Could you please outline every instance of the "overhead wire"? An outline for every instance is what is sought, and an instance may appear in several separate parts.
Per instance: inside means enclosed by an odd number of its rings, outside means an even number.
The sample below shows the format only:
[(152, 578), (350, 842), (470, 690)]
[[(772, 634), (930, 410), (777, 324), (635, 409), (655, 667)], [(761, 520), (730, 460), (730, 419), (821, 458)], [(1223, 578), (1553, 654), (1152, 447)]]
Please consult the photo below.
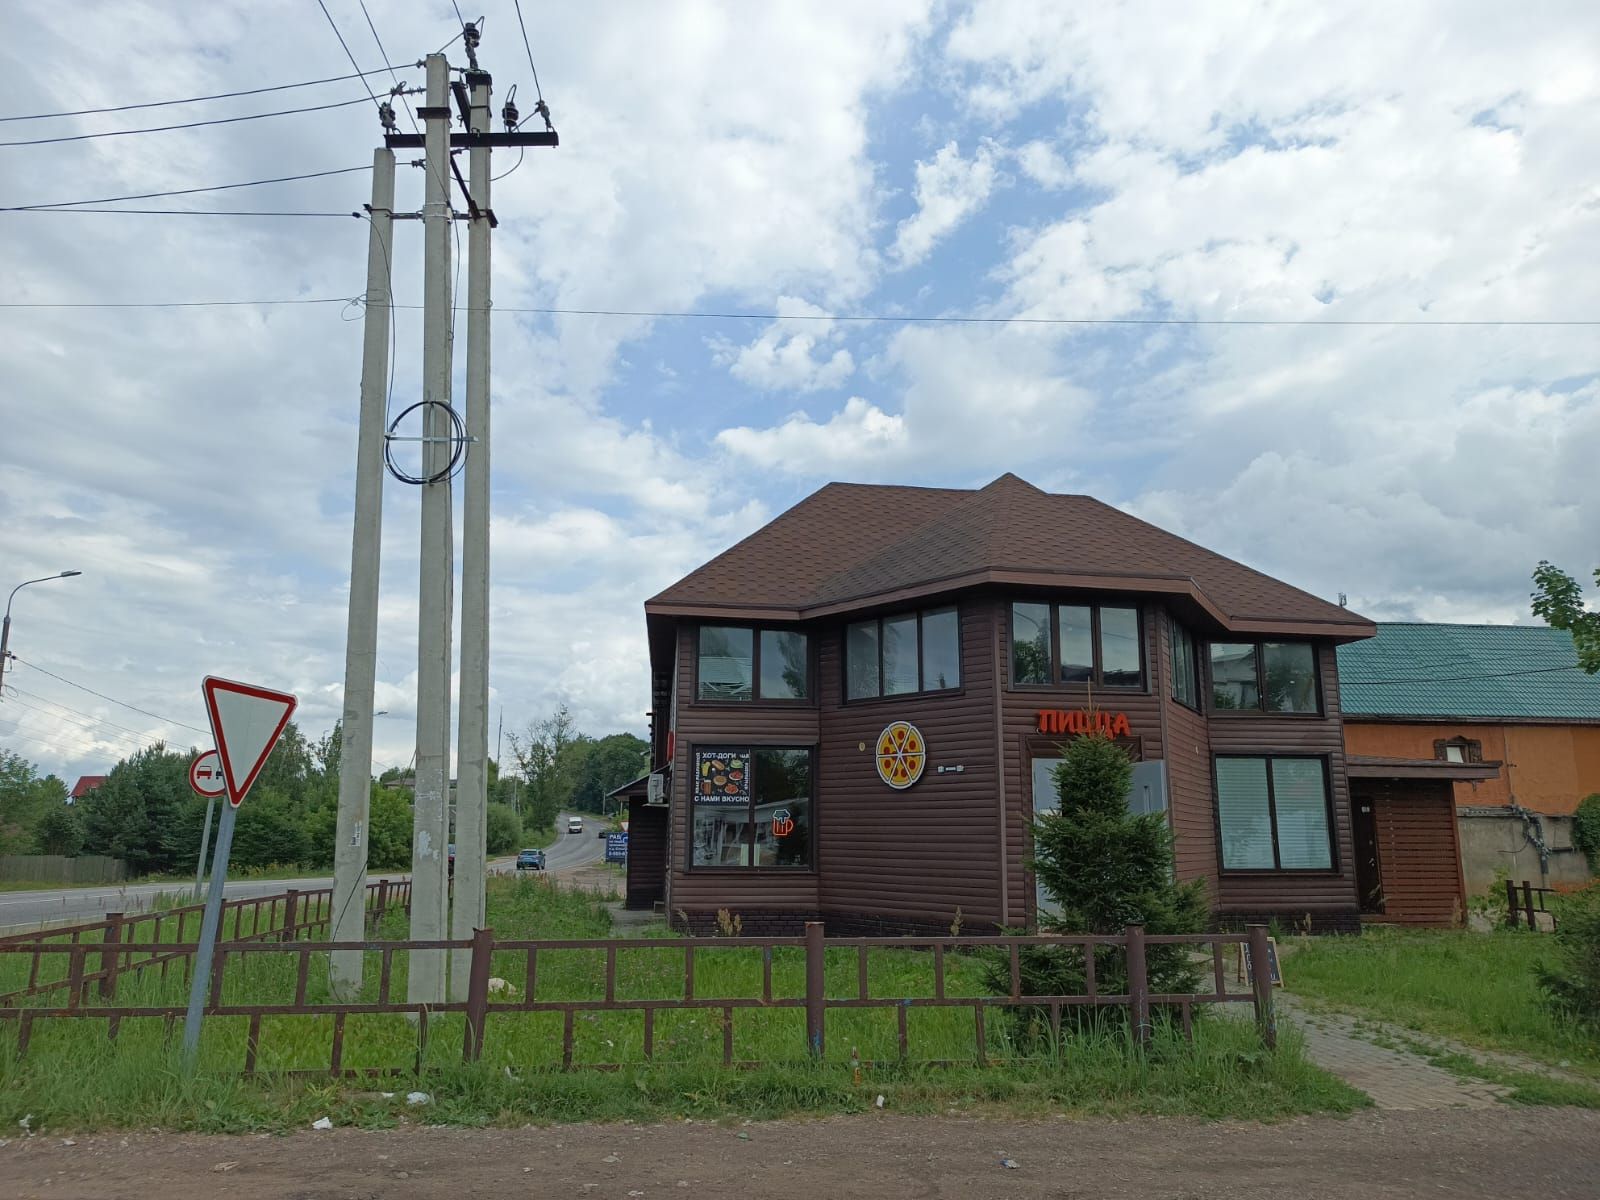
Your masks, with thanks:
[(66, 712), (141, 740), (150, 742), (164, 740), (164, 735), (136, 730), (65, 704), (52, 698), (7, 684), (6, 690), (65, 711)]
[(53, 721), (64, 722), (74, 730), (80, 730), (86, 735), (116, 744), (131, 745), (143, 749), (162, 741), (162, 738), (147, 738), (136, 734), (116, 732), (115, 727), (107, 725), (104, 733), (100, 732), (100, 723), (92, 718), (86, 721), (62, 713), (54, 712), (25, 700), (14, 694), (18, 690), (7, 684), (5, 704), (13, 704)]
[(219, 216), (242, 217), (270, 217), (351, 218), (363, 215), (354, 211), (339, 211), (233, 210), (103, 208), (73, 207), (69, 208), (39, 208), (15, 210), (0, 210), (25, 213), (30, 215), (93, 214), (155, 215)]
[(375, 108), (381, 108), (381, 104), (366, 82), (364, 74), (355, 59), (337, 24), (328, 9), (324, 0), (317, 0), (318, 5), (355, 71), (360, 79), (369, 100), (374, 104)]
[[(393, 73), (397, 66), (386, 62), (385, 66), (369, 71), (358, 71), (356, 75), (345, 75), (229, 92), (182, 98), (49, 113), (0, 116), (0, 123), (30, 120), (51, 119), (103, 114), (236, 98), (341, 82), (367, 75), (381, 74), (387, 71)], [(403, 66), (412, 67), (420, 64), (408, 63)]]
[(116, 203), (222, 191), (328, 177), (370, 171), (373, 167), (366, 165), (218, 185), (213, 185), (70, 201), (41, 203), (0, 207), (0, 211), (23, 211)]
[(541, 106), (543, 105), (543, 98), (536, 67), (531, 52), (531, 48), (519, 0), (514, 0), (515, 9), (536, 91), (536, 96)]
[(1344, 686), (1393, 686), (1415, 684), (1468, 681), (1525, 676), (1583, 669), (1579, 663), (1559, 666), (1490, 673), (1479, 673), (1449, 676), (1366, 680), (1346, 675), (1341, 679)]
[(0, 147), (14, 147), (75, 142), (110, 137), (126, 136), (222, 125), (260, 119), (325, 111), (367, 103), (365, 98), (262, 113), (255, 113), (154, 127), (106, 131), (44, 138), (0, 142)]
[(209, 736), (210, 730), (197, 727), (170, 718), (95, 690), (12, 654), (11, 660), (98, 698), (153, 718), (166, 724), (176, 726)]
[[(388, 56), (364, 0), (358, 0), (363, 15), (380, 52), (380, 56), (387, 62)], [(400, 92), (399, 97), (414, 132), (421, 133), (409, 102), (404, 93)], [(401, 85), (401, 81), (392, 67), (390, 73), (398, 89)]]

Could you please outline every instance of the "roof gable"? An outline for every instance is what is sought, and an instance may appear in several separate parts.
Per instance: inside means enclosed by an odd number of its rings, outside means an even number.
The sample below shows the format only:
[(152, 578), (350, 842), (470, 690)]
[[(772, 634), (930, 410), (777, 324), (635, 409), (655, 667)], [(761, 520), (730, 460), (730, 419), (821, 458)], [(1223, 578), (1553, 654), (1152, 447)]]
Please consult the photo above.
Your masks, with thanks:
[(1319, 632), (1365, 637), (1372, 629), (1366, 619), (1087, 496), (1047, 493), (1008, 472), (979, 490), (930, 489), (832, 483), (646, 603), (648, 612), (777, 610), (800, 618), (863, 607), (908, 593), (993, 583), (1090, 586), (1134, 592), (1159, 591), (1189, 596), (1226, 628), (1246, 628), (1251, 623), (1320, 626)]
[(1346, 717), (1385, 716), (1536, 719), (1600, 721), (1600, 676), (1589, 676), (1577, 667), (1577, 655), (1570, 633), (1544, 626), (1510, 626), (1419, 623), (1379, 623), (1375, 638), (1338, 648), (1342, 708)]

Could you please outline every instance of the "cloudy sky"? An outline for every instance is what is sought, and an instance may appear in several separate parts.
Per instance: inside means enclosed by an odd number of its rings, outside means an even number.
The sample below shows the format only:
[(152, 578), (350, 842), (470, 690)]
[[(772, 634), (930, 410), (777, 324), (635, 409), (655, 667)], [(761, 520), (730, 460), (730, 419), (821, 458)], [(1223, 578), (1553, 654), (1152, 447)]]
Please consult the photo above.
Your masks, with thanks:
[[(523, 3), (539, 78), (562, 138), (496, 184), (493, 707), (511, 729), (565, 700), (586, 730), (643, 729), (647, 685), (642, 600), (829, 479), (972, 486), (1010, 470), (1050, 490), (1087, 491), (1374, 618), (1527, 621), (1528, 571), (1543, 556), (1587, 574), (1600, 554), (1600, 327), (1600, 283), (1600, 14), (1588, 3), (1100, 4), (533, 3)], [(367, 228), (350, 217), (266, 218), (0, 212), (5, 337), (0, 338), (0, 585), (71, 567), (85, 574), (18, 594), (0, 741), (64, 776), (100, 770), (142, 743), (202, 741), (198, 679), (213, 672), (294, 689), (313, 737), (339, 715), (361, 329)], [(0, 116), (122, 105), (338, 76), (351, 67), (315, 0), (119, 3), (10, 3), (0, 54)], [(0, 207), (81, 200), (366, 166), (378, 131), (371, 104), (171, 132), (0, 148)], [(378, 764), (410, 760), (415, 659), (417, 496), (391, 482), (385, 500)], [(182, 107), (0, 124), (0, 142), (95, 133), (359, 99), (347, 82)], [(364, 174), (125, 205), (348, 213), (368, 197)], [(458, 32), (449, 0), (367, 0), (391, 63), (413, 62)], [(474, 0), (487, 17), (482, 61), (527, 113), (535, 94), (511, 0)], [(418, 313), (397, 314), (395, 409), (418, 396)], [(363, 70), (383, 61), (357, 0), (325, 0)], [(420, 227), (397, 232), (397, 300), (420, 302)], [(516, 308), (775, 314), (773, 319), (518, 314)], [(821, 320), (827, 315), (1035, 318), (1005, 325)], [(398, 207), (421, 205), (421, 171), (401, 167)], [(151, 301), (336, 301), (153, 309)]]

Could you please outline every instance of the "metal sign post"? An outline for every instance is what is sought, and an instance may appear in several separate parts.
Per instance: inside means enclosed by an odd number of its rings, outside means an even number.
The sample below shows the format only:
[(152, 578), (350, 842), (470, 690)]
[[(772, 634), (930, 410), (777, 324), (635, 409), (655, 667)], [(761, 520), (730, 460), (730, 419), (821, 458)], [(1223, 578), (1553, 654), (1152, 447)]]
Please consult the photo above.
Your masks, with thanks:
[(293, 695), (209, 676), (203, 681), (202, 689), (215, 740), (228, 802), (222, 811), (210, 886), (191, 975), (191, 987), (184, 1029), (183, 1052), (186, 1063), (192, 1067), (198, 1051), (201, 1028), (215, 950), (237, 810), (259, 774), (298, 703)]
[(206, 798), (207, 804), (202, 837), (198, 854), (194, 897), (198, 902), (202, 893), (206, 854), (210, 841), (210, 835), (216, 798), (223, 795), (226, 790), (219, 759), (214, 749), (198, 755), (191, 764), (188, 777), (191, 788), (195, 793)]

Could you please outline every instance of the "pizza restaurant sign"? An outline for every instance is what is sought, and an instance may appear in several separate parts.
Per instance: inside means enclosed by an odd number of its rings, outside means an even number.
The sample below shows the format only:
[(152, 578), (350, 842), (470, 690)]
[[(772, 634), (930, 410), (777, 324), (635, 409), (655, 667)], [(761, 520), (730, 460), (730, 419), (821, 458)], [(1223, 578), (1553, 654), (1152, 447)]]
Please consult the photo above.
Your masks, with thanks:
[(1069, 733), (1073, 734), (1102, 733), (1112, 737), (1131, 736), (1131, 726), (1127, 713), (1098, 710), (1080, 710), (1074, 711), (1045, 709), (1038, 711), (1038, 733), (1055, 734)]

